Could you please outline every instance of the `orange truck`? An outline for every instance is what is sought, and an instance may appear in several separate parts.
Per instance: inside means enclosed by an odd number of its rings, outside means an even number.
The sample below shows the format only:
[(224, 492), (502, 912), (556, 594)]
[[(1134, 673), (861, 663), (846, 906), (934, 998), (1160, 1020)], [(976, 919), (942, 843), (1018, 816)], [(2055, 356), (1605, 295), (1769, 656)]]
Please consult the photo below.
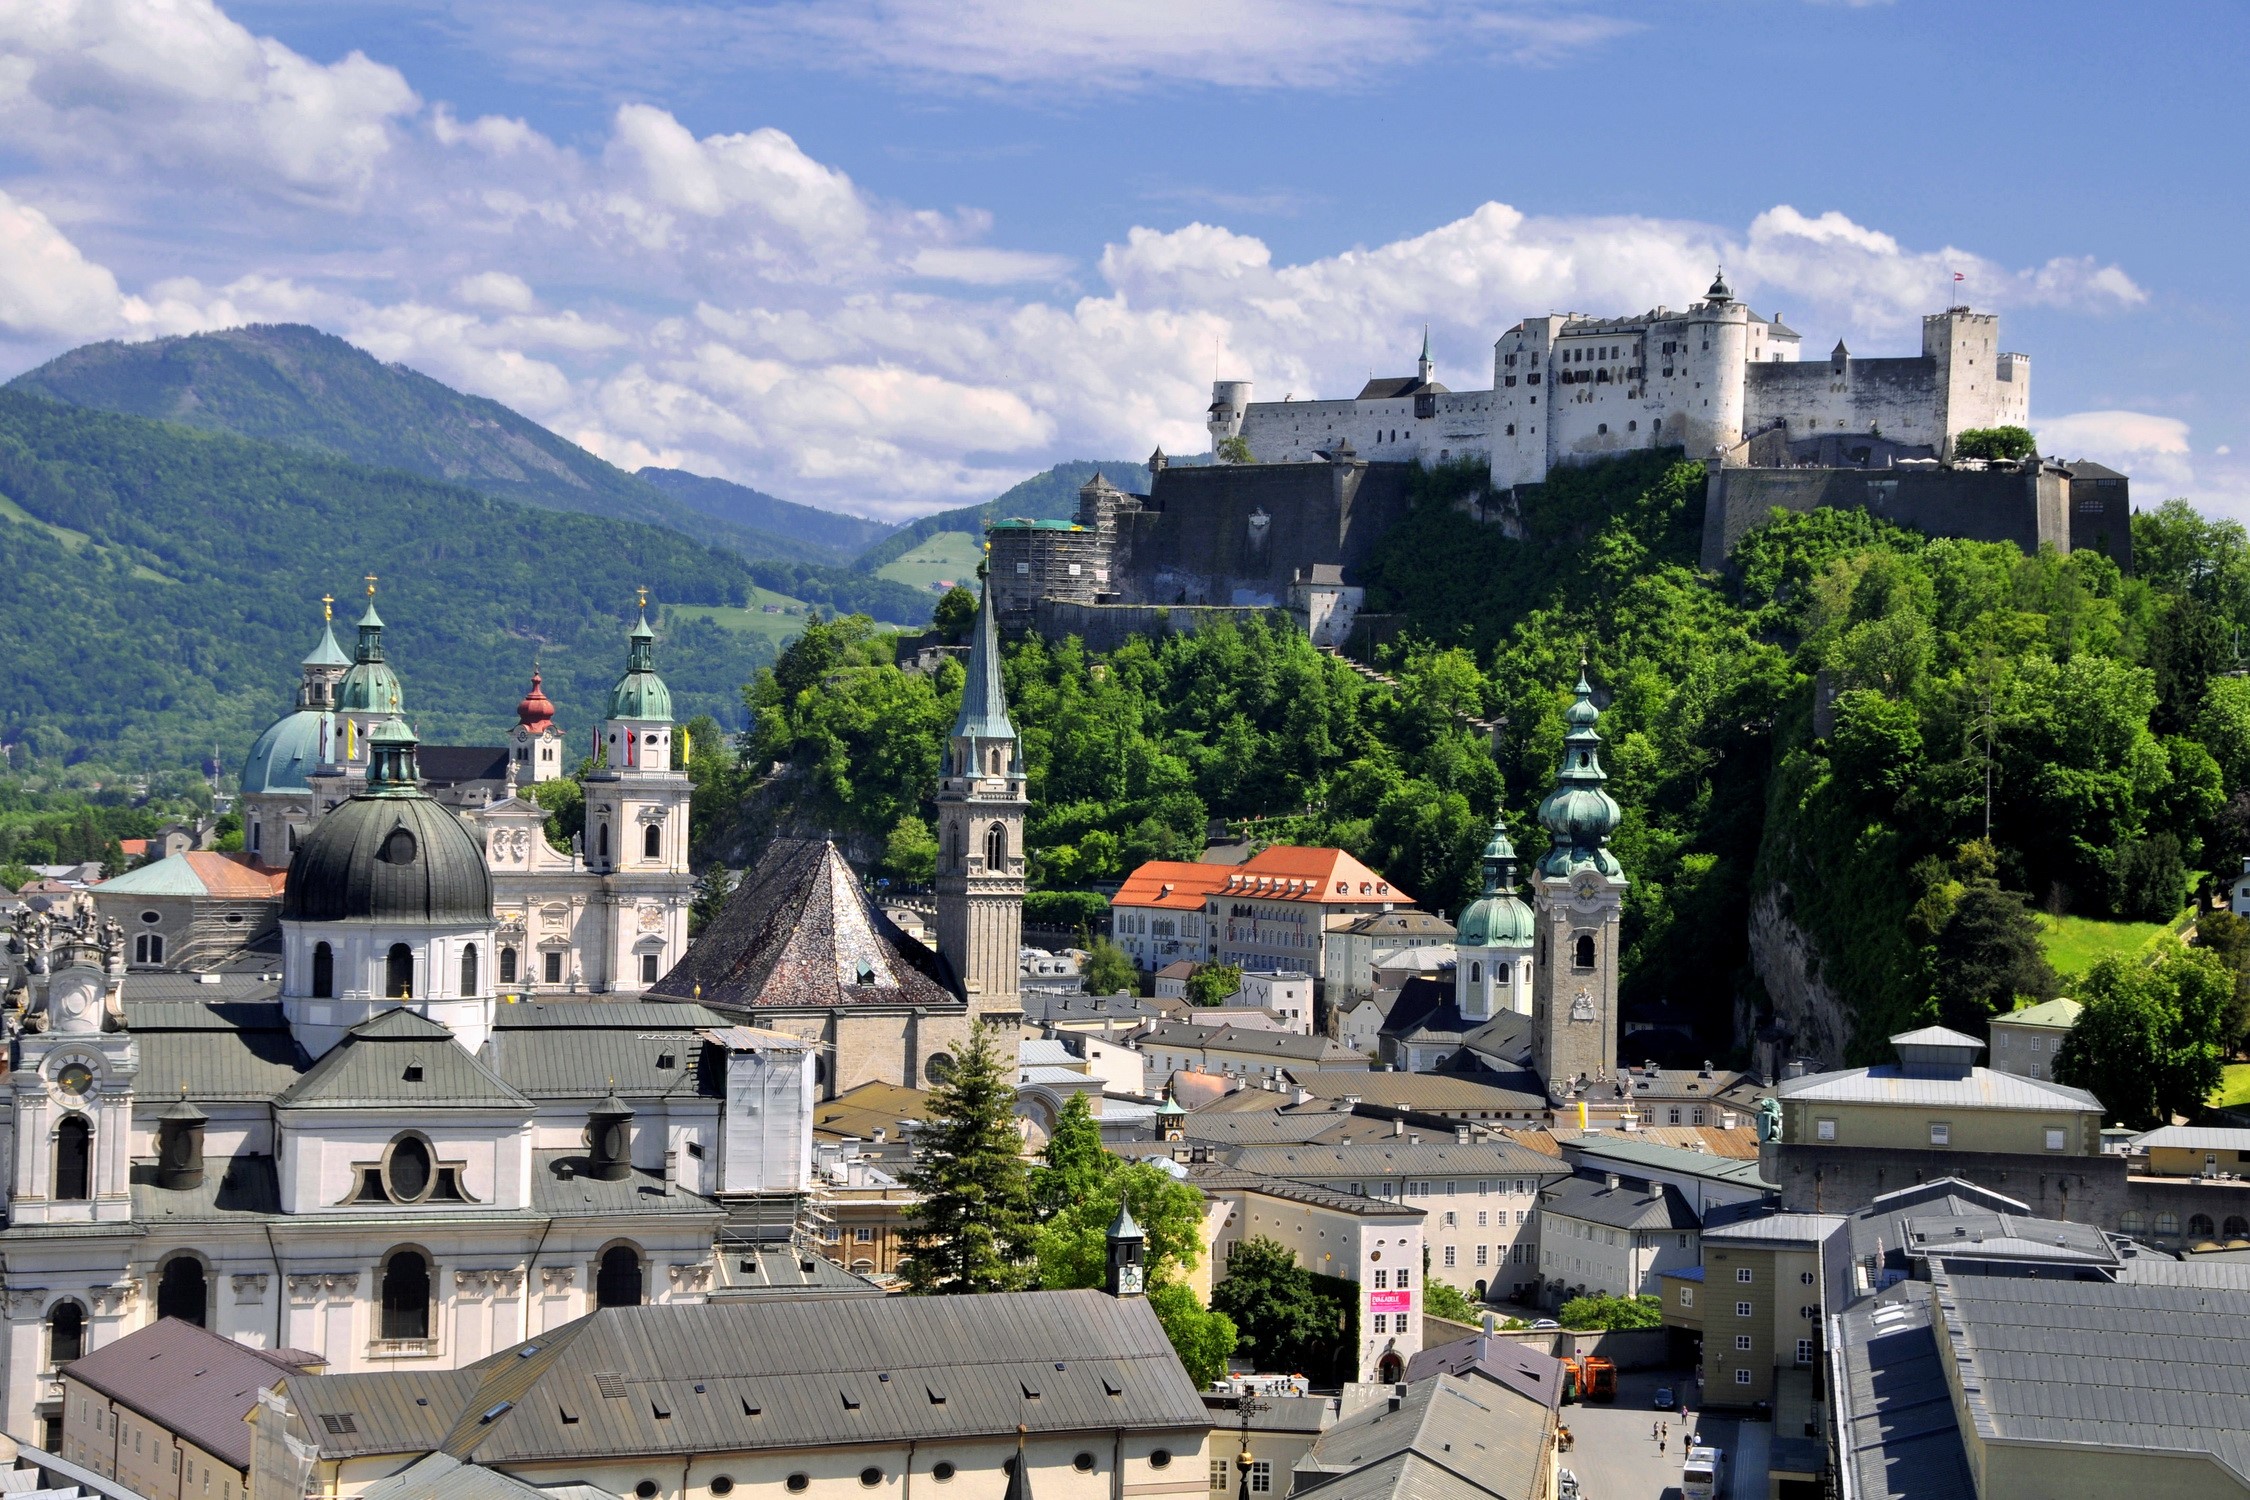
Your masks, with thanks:
[(1563, 1401), (1614, 1402), (1617, 1391), (1616, 1366), (1604, 1356), (1564, 1356), (1560, 1361), (1563, 1368)]

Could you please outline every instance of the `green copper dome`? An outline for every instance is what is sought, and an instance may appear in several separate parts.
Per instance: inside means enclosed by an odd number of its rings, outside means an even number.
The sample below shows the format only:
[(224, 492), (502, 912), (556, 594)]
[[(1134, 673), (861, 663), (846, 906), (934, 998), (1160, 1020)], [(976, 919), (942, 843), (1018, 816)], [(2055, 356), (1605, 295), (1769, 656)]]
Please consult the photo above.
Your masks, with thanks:
[(1621, 819), (1620, 809), (1604, 788), (1606, 777), (1599, 760), (1600, 735), (1596, 729), (1599, 713), (1592, 700), (1593, 691), (1583, 671), (1575, 687), (1576, 699), (1565, 716), (1569, 729), (1565, 737), (1563, 761), (1554, 787), (1540, 807), (1539, 818), (1552, 837), (1551, 849), (1539, 865), (1542, 876), (1565, 876), (1587, 866), (1606, 876), (1618, 876), (1622, 871), (1606, 846)]
[(1529, 906), (1516, 894), (1515, 880), (1516, 856), (1502, 821), (1496, 821), (1483, 856), (1484, 880), (1483, 895), (1463, 912), (1457, 931), (1456, 944), (1463, 947), (1499, 946), (1529, 948), (1533, 937), (1533, 915)]
[(358, 625), (358, 640), (354, 655), (354, 663), (339, 684), (336, 706), (339, 711), (382, 713), (395, 713), (403, 708), (401, 685), (397, 676), (384, 660), (381, 637), (384, 625), (370, 597), (366, 610)]
[(611, 719), (670, 723), (673, 719), (673, 706), (668, 687), (652, 666), (654, 634), (643, 614), (629, 634), (629, 667), (614, 687), (607, 716)]
[(490, 875), (478, 840), (459, 817), (421, 792), (415, 759), (416, 737), (402, 722), (378, 724), (368, 735), (371, 763), (368, 789), (322, 817), (292, 855), (284, 893), (282, 917), (298, 921), (370, 920), (396, 922), (490, 923), (492, 903)]
[(309, 773), (320, 761), (323, 742), (333, 723), (329, 714), (313, 710), (298, 710), (274, 722), (261, 734), (249, 752), (238, 786), (243, 794), (308, 791)]

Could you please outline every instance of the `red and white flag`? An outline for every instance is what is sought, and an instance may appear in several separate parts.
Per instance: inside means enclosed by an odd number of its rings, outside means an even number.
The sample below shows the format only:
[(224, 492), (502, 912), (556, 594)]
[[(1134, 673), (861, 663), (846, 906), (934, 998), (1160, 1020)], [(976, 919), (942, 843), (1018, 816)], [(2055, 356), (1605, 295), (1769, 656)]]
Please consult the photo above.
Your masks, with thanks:
[(1965, 274), (1956, 271), (1952, 273), (1952, 280), (1957, 283), (1965, 280)]

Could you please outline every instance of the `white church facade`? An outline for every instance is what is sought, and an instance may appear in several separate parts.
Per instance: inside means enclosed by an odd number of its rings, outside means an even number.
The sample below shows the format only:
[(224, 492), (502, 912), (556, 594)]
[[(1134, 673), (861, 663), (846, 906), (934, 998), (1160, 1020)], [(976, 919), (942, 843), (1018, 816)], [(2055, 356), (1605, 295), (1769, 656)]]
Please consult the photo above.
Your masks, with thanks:
[[(690, 783), (683, 764), (691, 751), (674, 722), (670, 693), (653, 665), (654, 634), (644, 616), (628, 635), (628, 661), (596, 736), (597, 766), (583, 778), (586, 829), (569, 850), (557, 848), (544, 836), (548, 813), (528, 789), (566, 775), (564, 738), (536, 673), (503, 747), (423, 747), (422, 775), (433, 801), (462, 815), (475, 830), (492, 875), (499, 933), (489, 956), (492, 978), (506, 994), (616, 996), (645, 992), (684, 954), (694, 883), (689, 868)], [(352, 655), (343, 653), (329, 626), (303, 663), (294, 708), (260, 735), (244, 764), (240, 800), (246, 854), (269, 868), (284, 866), (318, 822), (366, 786), (378, 732), (405, 714), (401, 679), (386, 659), (383, 622), (370, 595)], [(433, 777), (431, 762), (443, 757), (446, 773)]]
[(1998, 316), (1958, 306), (1925, 316), (1919, 356), (1855, 358), (1840, 340), (1826, 360), (1802, 360), (1799, 333), (1739, 302), (1722, 276), (1683, 312), (1664, 307), (1620, 318), (1553, 313), (1521, 321), (1495, 341), (1492, 386), (1458, 393), (1435, 383), (1426, 336), (1416, 376), (1373, 380), (1353, 400), (1254, 402), (1249, 380), (1217, 381), (1207, 419), (1214, 450), (1239, 437), (1259, 463), (1309, 461), (1348, 450), (1359, 459), (1433, 464), (1468, 457), (1484, 458), (1495, 490), (1543, 482), (1552, 467), (1640, 450), (1670, 446), (1723, 466), (1817, 463), (1882, 467), (1893, 460), (1948, 460), (1962, 431), (2029, 422), (2030, 358), (2001, 349)]

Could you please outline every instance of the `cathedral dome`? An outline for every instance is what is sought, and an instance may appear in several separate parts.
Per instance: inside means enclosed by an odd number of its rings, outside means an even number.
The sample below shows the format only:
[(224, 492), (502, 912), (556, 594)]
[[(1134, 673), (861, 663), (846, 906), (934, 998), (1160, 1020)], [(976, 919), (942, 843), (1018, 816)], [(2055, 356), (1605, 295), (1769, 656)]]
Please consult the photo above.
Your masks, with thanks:
[(414, 758), (415, 736), (401, 723), (378, 725), (367, 738), (373, 764), (367, 790), (325, 815), (302, 841), (291, 860), (281, 913), (284, 920), (317, 922), (362, 919), (399, 922), (492, 922), (492, 883), (480, 844), (461, 819), (420, 791)]
[(555, 709), (553, 702), (543, 692), (541, 675), (535, 670), (529, 690), (517, 706), (519, 723), (523, 729), (534, 734), (541, 733), (551, 727)]
[(629, 635), (629, 668), (614, 687), (607, 718), (668, 723), (672, 721), (673, 709), (668, 687), (653, 667), (653, 632), (643, 615)]
[(1482, 859), (1484, 874), (1483, 895), (1464, 911), (1456, 930), (1456, 945), (1463, 947), (1505, 946), (1528, 947), (1532, 941), (1535, 920), (1529, 906), (1515, 892), (1516, 855), (1502, 820), (1496, 820)]
[(238, 784), (241, 793), (295, 792), (309, 789), (309, 773), (320, 762), (323, 740), (331, 722), (330, 715), (314, 710), (298, 710), (274, 722), (260, 735), (249, 752)]

